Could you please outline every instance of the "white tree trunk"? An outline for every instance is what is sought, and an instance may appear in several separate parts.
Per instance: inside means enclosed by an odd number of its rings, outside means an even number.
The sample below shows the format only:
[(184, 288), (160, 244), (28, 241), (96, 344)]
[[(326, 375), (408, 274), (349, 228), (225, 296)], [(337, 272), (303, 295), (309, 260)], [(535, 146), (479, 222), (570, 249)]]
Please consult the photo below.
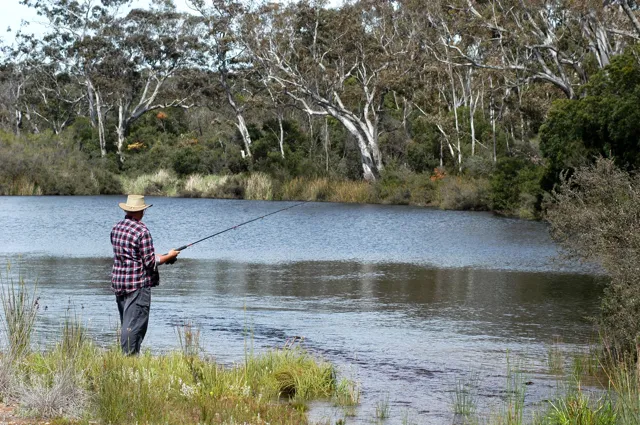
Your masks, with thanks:
[(497, 161), (497, 149), (496, 124), (495, 103), (492, 79), (490, 77), (490, 118), (492, 130), (493, 152), (493, 162), (496, 163)]
[(120, 99), (118, 107), (118, 123), (116, 128), (117, 136), (117, 152), (121, 163), (124, 163), (124, 156), (123, 149), (126, 138), (127, 123), (125, 115), (125, 107)]
[(448, 67), (450, 80), (451, 85), (453, 109), (455, 122), (455, 126), (457, 141), (457, 154), (458, 168), (459, 172), (462, 172), (462, 157), (460, 136), (460, 132), (459, 119), (457, 109), (457, 97), (455, 85), (455, 81), (453, 75), (453, 71), (450, 63)]
[(329, 170), (329, 155), (330, 141), (328, 123), (328, 118), (325, 117), (324, 128), (324, 136), (325, 164), (325, 168), (328, 173)]
[(242, 114), (237, 112), (236, 115), (237, 122), (236, 125), (241, 135), (245, 148), (247, 157), (252, 157), (251, 149), (251, 145), (252, 141), (246, 123)]
[(336, 118), (356, 139), (361, 155), (361, 160), (363, 172), (363, 178), (368, 181), (376, 181), (376, 172), (375, 174), (376, 167), (373, 160), (372, 155), (369, 149), (369, 145), (363, 134), (359, 130), (355, 124), (345, 117), (337, 114), (331, 114)]
[(281, 154), (281, 156), (284, 160), (285, 154), (283, 146), (284, 146), (284, 134), (283, 123), (283, 119), (281, 114), (278, 114), (278, 121), (280, 134), (279, 135), (279, 146)]
[(102, 158), (104, 158), (107, 154), (106, 149), (106, 141), (103, 116), (102, 109), (102, 100), (100, 96), (99, 92), (95, 91), (96, 105), (95, 103), (96, 111), (97, 124), (99, 139), (99, 144)]

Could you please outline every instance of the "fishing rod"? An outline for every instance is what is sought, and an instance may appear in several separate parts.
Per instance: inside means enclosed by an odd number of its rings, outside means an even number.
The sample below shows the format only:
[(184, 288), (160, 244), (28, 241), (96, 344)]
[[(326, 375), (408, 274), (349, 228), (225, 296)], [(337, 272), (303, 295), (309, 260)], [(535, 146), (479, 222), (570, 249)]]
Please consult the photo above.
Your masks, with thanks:
[[(263, 219), (267, 217), (296, 207), (305, 204), (310, 201), (304, 201), (285, 208), (283, 208), (265, 215), (255, 218), (231, 227), (208, 236), (183, 246), (176, 249), (178, 251), (182, 251), (194, 245), (209, 239), (227, 232), (233, 230), (250, 223)], [(166, 263), (168, 264), (172, 264), (176, 261), (173, 258), (173, 260)]]

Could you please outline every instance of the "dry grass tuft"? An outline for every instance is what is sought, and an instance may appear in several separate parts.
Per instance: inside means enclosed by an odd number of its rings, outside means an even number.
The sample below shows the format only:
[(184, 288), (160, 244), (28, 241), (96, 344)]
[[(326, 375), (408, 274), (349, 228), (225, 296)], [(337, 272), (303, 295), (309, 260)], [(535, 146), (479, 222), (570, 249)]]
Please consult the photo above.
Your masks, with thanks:
[(356, 203), (370, 203), (374, 202), (375, 198), (371, 185), (365, 181), (343, 181), (339, 182), (336, 182), (332, 185), (333, 189), (331, 194), (328, 199), (333, 202)]
[(273, 183), (271, 177), (264, 173), (257, 172), (259, 173), (254, 173), (248, 178), (245, 194), (245, 199), (254, 200), (273, 200)]
[(176, 196), (178, 192), (178, 185), (179, 181), (176, 175), (169, 171), (162, 169), (153, 174), (144, 174), (134, 178), (121, 177), (124, 193), (132, 194)]
[(81, 379), (73, 369), (69, 367), (54, 374), (51, 380), (45, 376), (35, 375), (29, 384), (23, 383), (18, 386), (17, 395), (18, 403), (27, 415), (40, 418), (53, 418), (62, 417), (76, 419), (82, 415), (88, 402), (88, 395), (79, 384)]

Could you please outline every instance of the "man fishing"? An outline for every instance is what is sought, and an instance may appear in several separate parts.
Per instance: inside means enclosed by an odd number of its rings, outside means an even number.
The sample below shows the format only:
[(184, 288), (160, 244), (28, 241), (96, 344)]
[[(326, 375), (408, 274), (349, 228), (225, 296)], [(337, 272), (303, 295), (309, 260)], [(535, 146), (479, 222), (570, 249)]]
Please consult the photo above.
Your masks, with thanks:
[(116, 224), (111, 231), (111, 241), (114, 253), (114, 260), (112, 270), (111, 286), (115, 294), (121, 322), (121, 346), (124, 353), (128, 355), (133, 355), (139, 353), (141, 344), (147, 330), (149, 317), (151, 297), (151, 287), (159, 285), (158, 265), (175, 262), (180, 250), (172, 250), (167, 254), (156, 256), (151, 235), (145, 224), (141, 221), (147, 208), (152, 206), (145, 203), (144, 195), (129, 195), (125, 203), (119, 203), (119, 207), (125, 212), (125, 218)]

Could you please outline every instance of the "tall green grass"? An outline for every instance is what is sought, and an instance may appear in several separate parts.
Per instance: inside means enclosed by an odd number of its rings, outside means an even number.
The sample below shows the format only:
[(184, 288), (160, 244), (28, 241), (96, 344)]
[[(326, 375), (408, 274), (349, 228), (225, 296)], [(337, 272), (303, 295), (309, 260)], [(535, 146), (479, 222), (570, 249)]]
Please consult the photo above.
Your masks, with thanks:
[[(21, 278), (18, 284), (10, 282), (3, 285), (4, 333), (9, 342), (0, 356), (0, 395), (3, 401), (18, 405), (21, 414), (32, 418), (116, 424), (160, 424), (169, 423), (192, 424), (233, 424), (238, 423), (295, 425), (308, 423), (305, 412), (307, 402), (314, 399), (334, 399), (338, 394), (336, 371), (332, 365), (309, 354), (298, 344), (256, 355), (248, 352), (245, 361), (226, 368), (201, 353), (198, 330), (188, 323), (176, 330), (180, 349), (166, 354), (153, 355), (148, 351), (138, 356), (125, 356), (117, 345), (106, 348), (96, 346), (78, 316), (69, 314), (64, 319), (57, 339), (44, 350), (32, 350), (31, 337), (38, 310), (36, 293)], [(343, 387), (351, 384), (342, 379)]]
[(23, 358), (25, 354), (29, 351), (38, 309), (38, 299), (36, 296), (36, 288), (35, 284), (29, 287), (22, 275), (17, 275), (18, 283), (15, 282), (9, 265), (7, 269), (6, 277), (0, 292), (0, 300), (2, 301), (3, 313), (3, 322), (4, 333), (7, 342), (6, 353), (11, 362), (17, 361)]
[(473, 417), (476, 413), (478, 405), (478, 391), (479, 375), (474, 372), (464, 378), (458, 378), (456, 381), (452, 399), (452, 410), (455, 416), (460, 416), (463, 421), (467, 421), (468, 419)]

